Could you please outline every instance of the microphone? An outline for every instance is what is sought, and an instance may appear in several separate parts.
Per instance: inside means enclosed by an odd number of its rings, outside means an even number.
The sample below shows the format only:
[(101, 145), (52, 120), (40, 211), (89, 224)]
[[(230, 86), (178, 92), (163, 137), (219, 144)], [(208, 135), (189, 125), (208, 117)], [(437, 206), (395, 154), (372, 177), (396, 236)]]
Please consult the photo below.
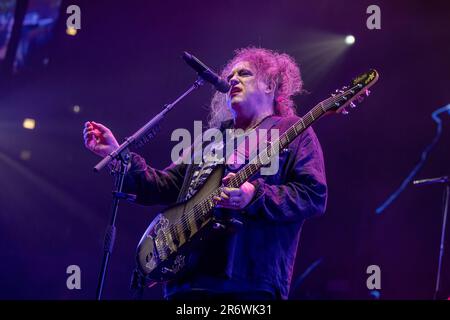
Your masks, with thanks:
[(449, 183), (449, 177), (447, 176), (441, 176), (443, 177), (432, 178), (419, 180), (415, 180), (414, 179), (413, 184), (418, 185), (424, 185), (438, 183)]
[(210, 83), (215, 86), (216, 90), (217, 90), (223, 93), (227, 93), (230, 89), (230, 85), (226, 81), (221, 78), (194, 56), (187, 52), (183, 52), (183, 58), (187, 64), (193, 68), (198, 74), (202, 79)]

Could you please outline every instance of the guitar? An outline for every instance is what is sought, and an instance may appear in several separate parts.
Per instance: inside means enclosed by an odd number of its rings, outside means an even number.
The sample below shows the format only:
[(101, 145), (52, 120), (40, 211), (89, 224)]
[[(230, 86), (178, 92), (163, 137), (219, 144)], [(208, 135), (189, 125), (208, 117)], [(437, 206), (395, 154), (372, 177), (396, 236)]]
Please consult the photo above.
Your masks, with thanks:
[[(138, 245), (136, 256), (138, 274), (145, 279), (145, 284), (149, 286), (155, 283), (167, 281), (175, 279), (196, 265), (189, 253), (199, 249), (201, 243), (208, 239), (208, 235), (215, 229), (220, 229), (224, 225), (212, 214), (215, 206), (214, 197), (220, 195), (222, 186), (221, 182), (224, 172), (223, 166), (217, 166), (211, 173), (201, 188), (189, 200), (177, 204), (166, 209), (155, 217), (143, 235)], [(318, 104), (260, 153), (270, 157), (287, 147), (290, 143), (317, 120), (327, 113), (348, 113), (347, 106), (355, 107), (355, 102), (360, 102), (363, 96), (369, 94), (369, 89), (378, 79), (380, 74), (375, 70), (370, 70), (355, 78), (350, 85), (343, 88)], [(229, 180), (228, 187), (238, 188), (252, 176), (260, 170), (263, 164), (257, 155), (253, 160), (244, 166)]]

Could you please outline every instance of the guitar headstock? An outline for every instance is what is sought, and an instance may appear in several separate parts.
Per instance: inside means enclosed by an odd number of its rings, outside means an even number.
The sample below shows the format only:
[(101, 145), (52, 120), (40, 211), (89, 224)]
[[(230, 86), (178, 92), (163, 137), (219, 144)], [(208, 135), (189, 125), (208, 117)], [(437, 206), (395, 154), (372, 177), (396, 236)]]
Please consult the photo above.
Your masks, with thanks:
[(326, 112), (340, 113), (344, 114), (348, 114), (347, 106), (353, 108), (364, 99), (364, 97), (370, 94), (369, 88), (374, 84), (375, 84), (379, 77), (378, 71), (372, 69), (364, 73), (353, 79), (350, 85), (344, 87), (340, 90), (336, 90), (336, 93), (331, 97), (327, 99), (322, 102), (323, 107)]

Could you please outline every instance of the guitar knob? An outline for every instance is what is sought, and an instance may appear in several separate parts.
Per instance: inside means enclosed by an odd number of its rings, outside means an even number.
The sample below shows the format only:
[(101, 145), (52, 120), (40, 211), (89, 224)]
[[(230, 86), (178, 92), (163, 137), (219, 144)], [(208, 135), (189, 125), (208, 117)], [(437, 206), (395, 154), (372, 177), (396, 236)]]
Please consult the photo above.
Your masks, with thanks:
[(351, 108), (355, 108), (357, 106), (352, 102), (350, 102), (350, 106)]
[(371, 92), (369, 91), (371, 90), (366, 89), (365, 92), (366, 96), (369, 96)]

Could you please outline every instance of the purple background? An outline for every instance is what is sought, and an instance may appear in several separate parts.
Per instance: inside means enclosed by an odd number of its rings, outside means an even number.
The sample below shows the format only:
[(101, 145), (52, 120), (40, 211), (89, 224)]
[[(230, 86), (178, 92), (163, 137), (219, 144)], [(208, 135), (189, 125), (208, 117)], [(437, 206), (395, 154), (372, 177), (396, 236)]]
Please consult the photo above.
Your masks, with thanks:
[[(435, 125), (430, 116), (431, 111), (450, 103), (450, 68), (449, 5), (444, 1), (302, 1), (120, 1), (63, 1), (62, 5), (79, 4), (82, 14), (82, 28), (74, 38), (65, 34), (65, 9), (56, 27), (54, 38), (43, 50), (50, 59), (48, 65), (34, 65), (13, 78), (0, 91), (0, 299), (93, 299), (101, 260), (104, 230), (109, 218), (112, 178), (105, 172), (95, 175), (91, 170), (99, 159), (83, 147), (81, 130), (85, 121), (94, 120), (109, 126), (120, 140), (137, 129), (195, 81), (195, 75), (179, 57), (184, 50), (191, 52), (213, 68), (219, 69), (230, 59), (235, 48), (252, 45), (284, 51), (294, 56), (300, 65), (308, 94), (296, 98), (299, 114), (303, 114), (361, 72), (373, 67), (380, 72), (380, 80), (373, 88), (371, 96), (349, 115), (326, 117), (314, 125), (324, 150), (329, 188), (327, 215), (305, 222), (293, 282), (316, 260), (323, 259), (301, 285), (291, 289), (291, 298), (346, 299), (371, 299), (366, 284), (366, 267), (375, 264), (381, 266), (381, 299), (431, 299), (434, 291), (441, 223), (442, 186), (410, 187), (380, 216), (374, 211), (399, 185), (419, 159), (420, 153), (435, 135)], [(124, 202), (119, 211), (117, 240), (105, 286), (104, 299), (130, 299), (128, 288), (136, 244), (159, 207), (139, 207)], [(184, 127), (192, 131), (194, 120), (205, 120), (212, 89), (206, 86), (192, 94), (169, 114), (159, 135), (140, 151), (154, 167), (161, 168), (170, 163), (170, 134), (175, 128)], [(442, 138), (417, 178), (431, 177), (450, 174), (448, 115), (442, 115), (444, 126)], [(66, 289), (66, 267), (72, 264), (80, 265), (82, 272), (82, 290)], [(381, 30), (368, 30), (366, 9), (371, 3), (381, 6)], [(330, 40), (347, 34), (355, 34), (356, 44), (334, 59), (338, 46)], [(443, 288), (446, 295), (450, 292), (450, 251), (448, 247), (443, 266)], [(37, 125), (34, 131), (22, 129), (22, 120), (27, 117), (36, 118)], [(145, 298), (162, 299), (161, 286), (146, 291)], [(18, 157), (23, 149), (31, 150), (31, 157), (27, 162)], [(79, 115), (72, 112), (73, 104), (82, 106)]]

